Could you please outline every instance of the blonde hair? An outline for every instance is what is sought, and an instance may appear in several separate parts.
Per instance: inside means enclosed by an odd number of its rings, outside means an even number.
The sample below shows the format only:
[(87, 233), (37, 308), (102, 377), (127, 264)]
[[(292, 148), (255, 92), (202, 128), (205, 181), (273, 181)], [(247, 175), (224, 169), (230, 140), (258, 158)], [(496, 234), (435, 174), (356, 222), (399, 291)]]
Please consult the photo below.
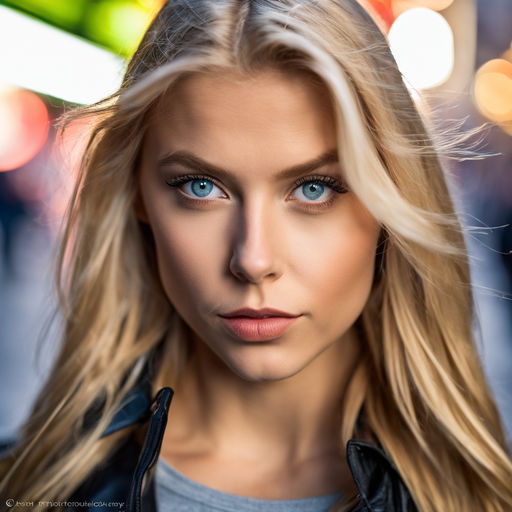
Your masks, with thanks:
[[(471, 331), (472, 308), (469, 272), (461, 228), (453, 209), (436, 148), (407, 91), (384, 38), (366, 12), (353, 0), (175, 0), (167, 2), (154, 20), (129, 65), (120, 91), (105, 101), (82, 110), (79, 115), (96, 115), (97, 123), (90, 138), (70, 206), (59, 262), (58, 282), (61, 289), (65, 326), (62, 347), (52, 374), (40, 394), (13, 456), (2, 462), (0, 492), (16, 499), (66, 499), (129, 434), (130, 429), (99, 439), (126, 394), (141, 375), (143, 365), (161, 342), (176, 382), (187, 357), (186, 326), (171, 307), (155, 272), (155, 255), (151, 236), (135, 216), (137, 161), (151, 108), (178, 80), (189, 74), (235, 69), (251, 75), (266, 67), (303, 71), (328, 87), (336, 117), (340, 160), (349, 185), (383, 227), (382, 262), (361, 320), (365, 351), (347, 389), (340, 438), (344, 445), (354, 434), (356, 420), (362, 407), (367, 423), (397, 467), (418, 508), (424, 512), (481, 510), (504, 511), (512, 508), (511, 465), (498, 415), (478, 360)], [(95, 424), (87, 427), (83, 414), (102, 399), (101, 416)]]

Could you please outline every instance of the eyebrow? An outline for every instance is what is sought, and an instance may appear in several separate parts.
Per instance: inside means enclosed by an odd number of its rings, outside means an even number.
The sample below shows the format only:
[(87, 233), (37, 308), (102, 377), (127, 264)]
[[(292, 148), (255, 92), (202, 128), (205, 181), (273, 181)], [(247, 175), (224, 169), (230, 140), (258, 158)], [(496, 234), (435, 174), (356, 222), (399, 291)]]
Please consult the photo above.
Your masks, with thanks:
[[(170, 153), (158, 160), (158, 165), (162, 167), (172, 164), (177, 163), (193, 169), (218, 175), (218, 176), (228, 178), (234, 174), (231, 172), (208, 162), (187, 151), (181, 150)], [(332, 149), (311, 160), (279, 171), (276, 175), (276, 179), (286, 179), (313, 171), (325, 165), (332, 163), (338, 163), (339, 159), (337, 149)]]

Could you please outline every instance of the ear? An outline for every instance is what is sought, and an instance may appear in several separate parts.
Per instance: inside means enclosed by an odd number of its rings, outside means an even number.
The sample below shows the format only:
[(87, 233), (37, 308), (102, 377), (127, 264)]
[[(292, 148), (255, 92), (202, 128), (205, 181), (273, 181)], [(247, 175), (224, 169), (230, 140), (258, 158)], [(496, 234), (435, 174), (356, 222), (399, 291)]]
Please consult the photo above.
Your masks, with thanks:
[(139, 221), (143, 223), (149, 224), (149, 221), (145, 205), (144, 204), (142, 196), (138, 190), (136, 197), (134, 205), (135, 213)]

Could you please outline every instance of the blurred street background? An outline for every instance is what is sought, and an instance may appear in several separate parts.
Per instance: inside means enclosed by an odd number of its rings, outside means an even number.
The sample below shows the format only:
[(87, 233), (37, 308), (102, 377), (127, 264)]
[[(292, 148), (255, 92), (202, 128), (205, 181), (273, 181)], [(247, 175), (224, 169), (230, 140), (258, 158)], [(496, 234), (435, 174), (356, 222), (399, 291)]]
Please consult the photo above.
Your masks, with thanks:
[[(55, 121), (62, 113), (77, 105), (95, 102), (118, 88), (126, 63), (163, 0), (0, 0), (0, 442), (15, 437), (50, 369), (59, 341), (59, 324), (53, 280), (56, 242), (88, 128), (87, 123), (74, 123), (63, 137), (57, 137)], [(478, 321), (475, 327), (481, 359), (512, 443), (512, 218), (512, 0), (361, 0), (387, 35), (395, 58), (419, 106), (441, 126), (456, 127), (461, 132), (487, 123), (479, 149), (488, 157), (447, 162), (447, 173), (461, 219), (466, 227)]]

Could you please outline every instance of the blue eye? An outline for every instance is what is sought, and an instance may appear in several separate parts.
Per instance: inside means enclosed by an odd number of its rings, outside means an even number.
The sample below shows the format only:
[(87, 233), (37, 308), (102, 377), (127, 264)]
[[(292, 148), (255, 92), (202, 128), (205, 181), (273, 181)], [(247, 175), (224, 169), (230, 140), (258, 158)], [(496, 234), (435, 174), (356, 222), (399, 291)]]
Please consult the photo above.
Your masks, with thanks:
[(310, 180), (301, 184), (293, 191), (292, 196), (294, 199), (305, 202), (323, 202), (329, 199), (334, 192), (333, 187), (327, 184), (325, 185), (318, 180)]
[[(197, 195), (199, 197), (205, 197), (209, 195), (212, 190), (214, 186), (212, 182), (202, 179), (200, 180), (192, 180), (186, 185), (190, 185), (189, 189), (190, 188), (193, 194)], [(185, 188), (187, 188), (185, 184)]]
[(301, 186), (301, 191), (306, 198), (314, 201), (321, 197), (324, 192), (324, 187), (322, 184), (315, 182), (310, 182), (305, 184)]
[(180, 189), (188, 197), (198, 199), (205, 199), (226, 198), (224, 191), (211, 180), (205, 177), (199, 176), (194, 177), (192, 176), (180, 176), (166, 182), (171, 187)]
[(306, 204), (326, 205), (331, 203), (334, 199), (334, 194), (343, 194), (349, 191), (347, 188), (337, 177), (325, 175), (315, 175), (313, 176), (305, 176), (298, 179), (295, 183), (295, 187), (291, 195), (293, 199)]

